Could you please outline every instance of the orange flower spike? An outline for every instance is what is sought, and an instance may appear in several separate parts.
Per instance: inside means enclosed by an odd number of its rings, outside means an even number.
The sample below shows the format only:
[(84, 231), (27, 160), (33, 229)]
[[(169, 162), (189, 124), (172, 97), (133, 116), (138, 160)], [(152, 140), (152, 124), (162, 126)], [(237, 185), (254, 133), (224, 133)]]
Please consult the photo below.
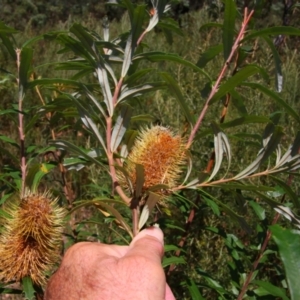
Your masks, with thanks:
[(65, 214), (64, 210), (57, 205), (57, 199), (52, 200), (50, 194), (46, 193), (41, 195), (30, 193), (29, 193), (17, 204), (11, 205), (7, 212), (11, 217), (6, 220), (0, 240), (0, 280), (5, 282), (14, 281), (21, 281), (23, 277), (30, 276), (33, 282), (41, 285), (45, 284), (45, 273), (60, 259), (59, 250), (61, 243), (61, 236), (63, 228), (63, 221)]
[(144, 191), (153, 186), (159, 184), (165, 184), (169, 186), (169, 188), (175, 187), (180, 176), (182, 165), (184, 165), (186, 159), (185, 150), (185, 144), (181, 136), (175, 135), (167, 128), (160, 126), (153, 126), (153, 127), (142, 130), (137, 139), (128, 157), (128, 162), (126, 168), (131, 180), (134, 185), (136, 181), (135, 165), (139, 164), (143, 165), (145, 174), (145, 180), (143, 190)]

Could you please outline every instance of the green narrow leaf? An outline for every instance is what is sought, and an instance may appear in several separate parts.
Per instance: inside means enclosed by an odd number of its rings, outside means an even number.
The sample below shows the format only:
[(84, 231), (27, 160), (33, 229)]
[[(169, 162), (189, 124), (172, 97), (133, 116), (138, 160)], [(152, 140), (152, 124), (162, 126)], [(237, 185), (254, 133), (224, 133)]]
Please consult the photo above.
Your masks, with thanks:
[(218, 44), (220, 45), (210, 47), (210, 48), (203, 53), (201, 55), (196, 65), (200, 68), (204, 68), (208, 62), (215, 58), (223, 49), (223, 44)]
[(44, 34), (40, 34), (42, 35), (34, 36), (34, 37), (27, 40), (26, 41), (22, 46), (22, 48), (28, 47), (32, 45), (30, 44), (32, 44), (40, 40), (44, 39)]
[(286, 295), (285, 290), (282, 288), (278, 288), (280, 287), (275, 286), (269, 282), (259, 281), (261, 280), (253, 280), (252, 283), (257, 285), (262, 288), (267, 292), (267, 295), (271, 295), (273, 296), (280, 297), (280, 299), (285, 300), (289, 300), (289, 299)]
[(139, 5), (134, 9), (133, 13), (133, 17), (131, 23), (131, 31), (128, 37), (126, 45), (124, 54), (124, 58), (121, 75), (124, 79), (128, 71), (131, 64), (133, 55), (137, 46), (137, 42), (139, 37), (140, 37), (142, 31), (144, 19), (145, 17), (145, 11), (146, 13), (145, 5)]
[(274, 132), (273, 133), (267, 144), (264, 149), (263, 155), (260, 162), (260, 165), (276, 150), (278, 146), (283, 135), (284, 135), (283, 130), (280, 126), (275, 126)]
[(119, 212), (118, 211), (118, 210), (113, 207), (112, 206), (100, 201), (96, 203), (93, 204), (97, 207), (97, 206), (103, 208), (108, 212), (114, 216), (120, 223), (131, 237), (133, 238), (133, 234), (130, 227), (126, 222)]
[(147, 221), (153, 209), (158, 202), (160, 198), (160, 196), (152, 192), (149, 192), (149, 195), (141, 213), (139, 220), (138, 227), (140, 231), (141, 229)]
[(124, 145), (123, 143), (121, 151), (120, 153), (121, 157), (126, 158), (135, 141), (135, 139), (138, 134), (138, 132), (134, 130), (127, 130), (124, 137)]
[(224, 60), (226, 61), (229, 56), (231, 52), (234, 39), (235, 29), (236, 8), (235, 1), (233, 0), (225, 0), (224, 23), (223, 21), (223, 35), (222, 35), (224, 55)]
[[(16, 61), (17, 58), (15, 48), (13, 44), (9, 38), (7, 34), (1, 32), (1, 28), (0, 31), (0, 39), (1, 39), (3, 44), (7, 49), (8, 52), (14, 61)], [(2, 23), (1, 21), (0, 23)]]
[(19, 86), (20, 91), (22, 94), (24, 93), (26, 88), (27, 88), (28, 77), (28, 73), (32, 62), (33, 52), (34, 51), (30, 48), (23, 48), (19, 51), (21, 51), (20, 56), (19, 78)]
[(6, 48), (14, 61), (16, 61), (17, 56), (16, 55), (15, 48), (16, 48), (11, 41), (10, 38), (12, 35), (13, 34), (18, 32), (18, 31), (11, 27), (6, 26), (4, 23), (5, 22), (0, 21), (0, 39), (1, 39), (3, 44)]
[(142, 195), (142, 191), (145, 180), (145, 177), (144, 166), (140, 164), (136, 164), (136, 182), (135, 193), (135, 197), (138, 198)]
[(173, 94), (176, 98), (179, 104), (182, 109), (187, 120), (190, 124), (190, 126), (194, 126), (192, 125), (195, 124), (195, 119), (193, 115), (191, 114), (189, 109), (184, 98), (178, 85), (174, 78), (169, 74), (167, 73), (160, 73), (161, 75), (167, 83), (168, 83), (170, 92), (174, 93)]
[(170, 256), (172, 257), (164, 257), (163, 260), (162, 265), (164, 269), (166, 267), (175, 264), (173, 265), (182, 264), (186, 264), (186, 262), (183, 257), (179, 256), (180, 257), (174, 256)]
[(51, 85), (49, 86), (62, 85), (68, 88), (82, 88), (82, 84), (81, 83), (74, 80), (65, 79), (59, 78), (55, 78), (51, 79), (38, 79), (28, 82), (28, 88), (31, 89), (35, 87), (36, 86), (46, 86)]
[(250, 33), (247, 35), (245, 37), (241, 42), (243, 45), (244, 43), (244, 42), (250, 39), (251, 39), (262, 36), (269, 35), (277, 36), (278, 35), (294, 35), (299, 36), (300, 34), (300, 30), (295, 27), (289, 26), (279, 26), (275, 27), (272, 27), (266, 28)]
[(6, 136), (2, 135), (0, 135), (0, 140), (4, 141), (5, 142), (10, 144), (18, 149), (20, 148), (18, 147), (20, 147), (18, 143), (12, 139)]
[(280, 255), (285, 269), (286, 277), (291, 297), (292, 300), (296, 300), (300, 299), (299, 279), (300, 277), (300, 251), (299, 253), (300, 245), (300, 232), (295, 230), (284, 229), (278, 225), (275, 225), (270, 227), (274, 240), (278, 246)]
[(299, 199), (300, 201), (299, 197), (288, 184), (285, 183), (285, 182), (274, 176), (270, 175), (270, 176), (284, 191), (291, 199), (296, 209), (300, 207)]
[(206, 77), (211, 83), (213, 81), (212, 80), (208, 73), (207, 73), (201, 68), (200, 68), (195, 64), (180, 57), (180, 55), (161, 52), (154, 51), (152, 52), (147, 52), (139, 54), (135, 55), (133, 59), (134, 60), (142, 60), (146, 58), (147, 59), (152, 62), (166, 61), (170, 61), (178, 63), (191, 68), (193, 70), (200, 73)]
[(66, 48), (58, 52), (59, 53), (64, 53), (71, 50), (74, 54), (86, 59), (90, 64), (91, 66), (95, 67), (96, 63), (95, 59), (90, 53), (83, 45), (81, 42), (72, 37), (67, 34), (60, 33), (57, 37), (58, 42), (64, 45)]
[(253, 209), (256, 214), (260, 220), (264, 220), (265, 218), (265, 209), (260, 206), (257, 202), (253, 201), (249, 201), (249, 204)]
[(132, 113), (132, 108), (128, 105), (123, 105), (120, 114), (117, 119), (116, 122), (115, 126), (114, 126), (111, 138), (111, 152), (115, 152), (120, 144), (130, 122), (131, 117)]
[(134, 6), (131, 0), (122, 0), (121, 3), (124, 7), (125, 6), (128, 12), (131, 22), (132, 22), (133, 18), (134, 10)]
[(220, 86), (217, 92), (211, 100), (210, 105), (219, 100), (226, 94), (232, 90), (246, 80), (246, 79), (260, 71), (258, 67), (253, 65), (248, 65), (235, 74), (234, 76), (230, 78), (222, 84)]
[(123, 84), (129, 86), (136, 85), (140, 79), (149, 73), (155, 70), (154, 68), (148, 68), (144, 69), (138, 70), (131, 75), (129, 76), (125, 79)]
[(248, 115), (247, 109), (244, 101), (245, 99), (241, 94), (234, 90), (233, 89), (230, 93), (232, 97), (231, 100), (232, 103), (235, 107), (238, 110), (239, 114), (243, 116)]
[(220, 216), (220, 211), (218, 206), (213, 200), (209, 199), (206, 197), (204, 197), (204, 199), (206, 203), (212, 210), (215, 215)]
[(33, 285), (33, 283), (30, 277), (28, 276), (27, 276), (22, 279), (23, 291), (25, 293), (25, 297), (27, 300), (31, 300), (35, 299), (35, 291)]
[(203, 298), (197, 286), (193, 280), (191, 279), (190, 279), (185, 282), (185, 283), (188, 288), (190, 295), (192, 299), (193, 300), (205, 300), (205, 298)]
[(72, 33), (75, 35), (82, 45), (84, 49), (85, 49), (93, 56), (95, 56), (95, 50), (94, 43), (95, 43), (93, 38), (86, 28), (85, 28), (80, 24), (76, 23), (71, 26), (70, 31)]
[(205, 195), (204, 196), (209, 198), (217, 204), (231, 219), (239, 224), (243, 230), (250, 234), (252, 230), (251, 229), (245, 220), (246, 219), (242, 216), (240, 216), (233, 211), (226, 205), (225, 204), (209, 194), (203, 190), (200, 190), (198, 191)]
[(281, 92), (283, 87), (283, 77), (281, 65), (281, 60), (278, 52), (272, 40), (267, 36), (263, 36), (263, 38), (266, 42), (271, 50), (273, 55), (272, 55), (274, 62), (276, 75), (275, 78), (275, 84), (277, 92)]
[(32, 192), (36, 192), (40, 182), (43, 177), (47, 174), (54, 168), (56, 167), (56, 164), (45, 163), (39, 164), (41, 163), (37, 163), (29, 167), (27, 172), (26, 179), (26, 186), (29, 187)]
[(18, 33), (19, 31), (13, 28), (8, 26), (2, 21), (0, 21), (0, 33), (11, 34)]
[(124, 78), (126, 75), (129, 69), (130, 65), (132, 61), (133, 51), (134, 50), (132, 38), (132, 34), (129, 34), (126, 45), (124, 54), (124, 58), (122, 67), (121, 76)]
[(86, 91), (86, 95), (89, 97), (99, 110), (104, 118), (107, 117), (107, 116), (104, 110), (99, 102), (93, 95), (87, 88), (85, 85), (84, 87)]
[(53, 141), (49, 141), (49, 144), (54, 146), (59, 149), (70, 151), (70, 152), (75, 154), (81, 156), (88, 161), (90, 161), (94, 163), (99, 166), (103, 167), (103, 165), (102, 163), (91, 156), (86, 152), (77, 146), (67, 141), (63, 140), (55, 140)]
[(224, 25), (220, 23), (210, 22), (208, 23), (206, 23), (200, 27), (199, 31), (203, 31), (205, 29), (210, 29), (212, 27), (218, 28), (222, 28), (223, 26)]
[(259, 185), (244, 184), (240, 182), (235, 182), (237, 183), (232, 182), (230, 183), (229, 183), (217, 185), (214, 184), (213, 186), (225, 189), (231, 189), (229, 190), (236, 189), (237, 189), (249, 191), (266, 191), (264, 192), (270, 191), (274, 191), (275, 189), (274, 187)]
[(150, 123), (155, 121), (156, 119), (153, 115), (147, 114), (141, 114), (143, 115), (138, 115), (131, 117), (131, 123), (138, 122), (145, 122)]
[(133, 87), (134, 88), (129, 88), (125, 87), (123, 88), (119, 97), (117, 103), (123, 102), (126, 99), (136, 97), (144, 94), (148, 92), (150, 92), (167, 87), (165, 82), (149, 82), (149, 83)]
[(298, 131), (292, 146), (291, 153), (292, 157), (298, 154), (299, 153), (300, 145), (300, 131)]
[(242, 85), (257, 89), (259, 90), (277, 102), (277, 104), (284, 108), (290, 116), (292, 116), (299, 124), (300, 122), (300, 115), (288, 104), (286, 100), (282, 99), (278, 94), (270, 90), (264, 86), (260, 84), (256, 83), (252, 83), (246, 82), (242, 84)]
[(166, 19), (168, 20), (162, 20), (157, 24), (157, 28), (160, 29), (165, 30), (163, 31), (167, 32), (172, 35), (173, 32), (177, 34), (177, 35), (184, 36), (184, 34), (182, 30), (178, 25), (178, 22), (170, 18)]

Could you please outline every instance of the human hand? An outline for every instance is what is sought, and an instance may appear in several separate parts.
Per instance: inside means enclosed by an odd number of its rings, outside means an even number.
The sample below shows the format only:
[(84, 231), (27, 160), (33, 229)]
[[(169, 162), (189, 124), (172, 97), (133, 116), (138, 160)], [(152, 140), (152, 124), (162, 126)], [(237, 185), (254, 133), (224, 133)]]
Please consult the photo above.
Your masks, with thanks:
[(105, 245), (107, 244), (84, 242), (76, 244), (69, 249), (66, 253), (59, 269), (51, 278), (48, 284), (45, 294), (45, 300), (128, 300), (176, 300), (166, 282), (165, 275), (161, 264), (161, 260), (163, 256), (163, 233), (159, 228), (153, 227), (142, 231), (134, 238), (129, 246)]

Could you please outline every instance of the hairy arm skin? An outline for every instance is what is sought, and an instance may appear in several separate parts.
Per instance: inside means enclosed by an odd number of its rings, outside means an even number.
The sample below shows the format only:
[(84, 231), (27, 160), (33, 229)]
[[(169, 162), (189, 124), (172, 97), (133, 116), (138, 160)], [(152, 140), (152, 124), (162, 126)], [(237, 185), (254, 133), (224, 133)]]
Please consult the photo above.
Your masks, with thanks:
[(135, 238), (129, 246), (121, 246), (92, 243), (79, 243), (75, 245), (68, 250), (58, 271), (53, 275), (48, 284), (45, 295), (45, 300), (114, 300), (173, 300), (175, 299), (171, 291), (167, 285), (164, 272), (161, 266), (161, 259), (163, 255), (163, 235), (160, 229), (156, 228), (152, 228), (143, 231)]

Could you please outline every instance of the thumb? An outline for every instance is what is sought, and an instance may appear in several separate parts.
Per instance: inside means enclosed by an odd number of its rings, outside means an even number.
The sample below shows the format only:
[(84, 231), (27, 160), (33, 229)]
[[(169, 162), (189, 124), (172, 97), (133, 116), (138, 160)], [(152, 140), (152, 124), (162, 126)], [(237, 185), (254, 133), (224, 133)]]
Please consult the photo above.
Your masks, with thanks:
[(126, 256), (137, 256), (135, 255), (141, 256), (154, 262), (160, 264), (164, 253), (163, 233), (160, 228), (156, 227), (151, 227), (146, 229), (145, 229), (138, 234), (132, 241), (127, 252)]

